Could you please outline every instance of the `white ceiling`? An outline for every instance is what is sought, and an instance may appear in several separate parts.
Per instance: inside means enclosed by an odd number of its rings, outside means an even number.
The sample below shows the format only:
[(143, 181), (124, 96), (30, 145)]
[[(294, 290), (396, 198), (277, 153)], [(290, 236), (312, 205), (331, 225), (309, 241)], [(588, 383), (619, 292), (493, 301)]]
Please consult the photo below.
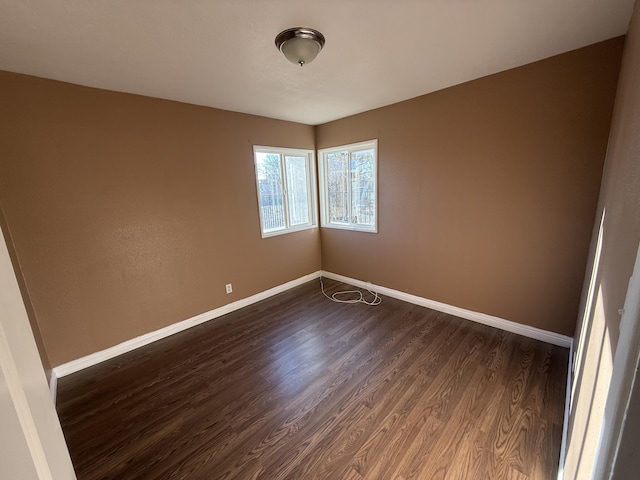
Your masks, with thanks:
[[(632, 0), (213, 0), (0, 0), (0, 69), (118, 91), (128, 92), (315, 125), (417, 96), (624, 34), (633, 8)], [(325, 35), (327, 44), (314, 62), (301, 68), (289, 63), (278, 51), (273, 43), (277, 32), (295, 26), (315, 27)]]

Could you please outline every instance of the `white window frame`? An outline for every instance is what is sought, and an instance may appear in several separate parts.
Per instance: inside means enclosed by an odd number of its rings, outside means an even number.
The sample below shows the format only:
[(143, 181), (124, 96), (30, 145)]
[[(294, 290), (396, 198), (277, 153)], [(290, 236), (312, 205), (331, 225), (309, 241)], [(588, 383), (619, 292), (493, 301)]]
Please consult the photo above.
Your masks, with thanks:
[[(321, 222), (322, 227), (373, 233), (378, 233), (378, 141), (376, 139), (345, 145), (322, 149), (318, 150), (318, 157), (320, 184), (320, 200)], [(327, 171), (327, 155), (336, 152), (343, 152), (347, 151), (350, 155), (354, 152), (367, 149), (374, 149), (374, 191), (373, 195), (374, 199), (374, 216), (375, 220), (374, 225), (371, 226), (354, 223), (340, 223), (330, 222), (329, 218), (328, 197), (328, 189), (326, 173)], [(349, 209), (351, 209), (351, 196), (349, 193)]]
[[(256, 182), (256, 187), (257, 201), (260, 223), (260, 229), (262, 238), (264, 238), (305, 230), (317, 227), (317, 204), (316, 173), (315, 150), (253, 145), (254, 170)], [(256, 159), (256, 153), (274, 154), (278, 154), (280, 158), (280, 165), (282, 182), (283, 200), (285, 227), (277, 229), (265, 230), (264, 227), (262, 206), (260, 202), (260, 182)], [(289, 199), (287, 189), (286, 162), (284, 160), (285, 156), (305, 157), (307, 162), (306, 169), (308, 174), (306, 179), (307, 185), (309, 212), (309, 222), (292, 226), (289, 223)]]

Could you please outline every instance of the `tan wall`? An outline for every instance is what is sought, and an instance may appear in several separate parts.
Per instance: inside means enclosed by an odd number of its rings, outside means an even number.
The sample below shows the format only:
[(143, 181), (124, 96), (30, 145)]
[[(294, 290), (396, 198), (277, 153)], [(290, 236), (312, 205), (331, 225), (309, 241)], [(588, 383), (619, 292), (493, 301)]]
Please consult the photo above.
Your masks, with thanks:
[[(50, 363), (55, 366), (318, 270), (321, 266), (318, 229), (264, 239), (260, 235), (252, 152), (252, 144), (314, 148), (314, 127), (161, 100), (82, 87), (0, 71), (0, 200)], [(233, 282), (234, 293), (226, 296), (223, 284)]]
[[(49, 362), (55, 366), (320, 269), (320, 243), (317, 229), (266, 239), (260, 239), (251, 148), (253, 144), (313, 148), (315, 132), (318, 149), (378, 137), (380, 152), (380, 218), (378, 235), (324, 229), (321, 236), (324, 269), (473, 310), (566, 334), (573, 331), (608, 130), (622, 42), (616, 39), (412, 100), (320, 126), (314, 127), (166, 101), (87, 88), (0, 71), (0, 200)], [(224, 283), (234, 284), (234, 294), (226, 296)]]
[(328, 229), (321, 230), (323, 269), (467, 309), (572, 336), (574, 330), (605, 153), (623, 41), (618, 38), (404, 102), (318, 126), (316, 133), (318, 149), (375, 138), (379, 140), (379, 234), (370, 234)]
[[(612, 373), (612, 364), (619, 338), (620, 309), (623, 307), (640, 240), (640, 5), (636, 3), (626, 40), (595, 226), (591, 246), (589, 268), (585, 280), (580, 312), (580, 322), (576, 330), (578, 361), (575, 379), (575, 393), (572, 403), (568, 453), (565, 478), (581, 478), (591, 473)], [(617, 478), (635, 478), (630, 472), (637, 473), (638, 456), (635, 452), (640, 433), (639, 422), (632, 423), (640, 416), (637, 410), (640, 404), (636, 401), (629, 413), (618, 461)], [(600, 221), (603, 214), (602, 247), (598, 264), (595, 254)], [(587, 298), (592, 272), (594, 280), (593, 298)], [(617, 419), (607, 418), (607, 422), (615, 427)], [(637, 388), (632, 399), (639, 397)], [(613, 452), (602, 452), (605, 456)]]

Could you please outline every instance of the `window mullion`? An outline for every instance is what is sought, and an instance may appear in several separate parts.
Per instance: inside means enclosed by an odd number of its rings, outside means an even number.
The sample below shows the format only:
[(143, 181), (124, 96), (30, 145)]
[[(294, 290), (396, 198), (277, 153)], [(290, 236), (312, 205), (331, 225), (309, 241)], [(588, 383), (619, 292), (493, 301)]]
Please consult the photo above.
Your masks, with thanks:
[(280, 154), (280, 162), (282, 183), (283, 201), (283, 205), (285, 224), (285, 228), (290, 228), (289, 209), (288, 186), (288, 182), (286, 166), (286, 159), (284, 154)]

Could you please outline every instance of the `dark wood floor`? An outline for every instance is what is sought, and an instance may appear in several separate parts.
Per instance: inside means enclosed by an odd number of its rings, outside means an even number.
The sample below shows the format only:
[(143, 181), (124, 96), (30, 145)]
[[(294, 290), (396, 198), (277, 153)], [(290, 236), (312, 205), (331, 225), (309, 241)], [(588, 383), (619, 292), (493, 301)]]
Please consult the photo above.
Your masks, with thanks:
[[(59, 379), (58, 410), (79, 479), (397, 479), (553, 479), (557, 477), (568, 350), (388, 298), (378, 307), (332, 303), (321, 294), (316, 281), (78, 373)], [(328, 291), (343, 285), (326, 280)]]

